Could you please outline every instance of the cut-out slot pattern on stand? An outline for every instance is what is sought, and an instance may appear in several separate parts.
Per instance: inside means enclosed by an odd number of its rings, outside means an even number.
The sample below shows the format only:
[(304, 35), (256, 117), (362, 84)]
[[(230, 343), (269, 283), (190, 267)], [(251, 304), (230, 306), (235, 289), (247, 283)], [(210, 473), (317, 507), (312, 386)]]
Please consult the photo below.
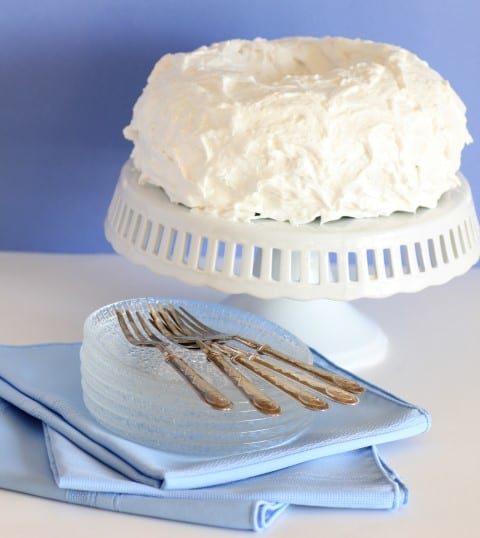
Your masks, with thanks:
[(412, 276), (442, 267), (469, 254), (472, 249), (477, 247), (474, 223), (469, 218), (457, 226), (426, 240), (400, 244), (391, 248), (350, 250), (346, 253), (314, 249), (309, 251), (291, 250), (258, 246), (233, 244), (224, 239), (206, 237), (194, 232), (157, 224), (156, 234), (152, 233), (154, 226), (151, 219), (146, 219), (125, 204), (111, 215), (115, 233), (129, 242), (132, 248), (137, 247), (148, 255), (157, 258), (163, 263), (170, 263), (200, 271), (220, 274), (232, 279), (258, 279), (263, 282), (280, 283), (291, 286), (302, 285), (327, 285), (363, 282), (367, 278), (370, 282)]

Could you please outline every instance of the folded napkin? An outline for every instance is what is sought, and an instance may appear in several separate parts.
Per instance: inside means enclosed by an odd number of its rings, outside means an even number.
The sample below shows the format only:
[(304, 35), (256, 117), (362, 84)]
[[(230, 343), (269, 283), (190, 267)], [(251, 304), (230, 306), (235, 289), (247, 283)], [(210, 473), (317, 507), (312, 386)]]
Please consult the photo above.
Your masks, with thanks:
[[(426, 412), (348, 373), (368, 388), (356, 408), (336, 406), (326, 413), (318, 415), (300, 436), (281, 446), (252, 453), (220, 458), (201, 458), (167, 453), (130, 442), (109, 432), (92, 418), (82, 401), (79, 367), (79, 344), (50, 344), (35, 346), (0, 346), (0, 468), (0, 487), (80, 504), (124, 512), (226, 527), (258, 530), (271, 524), (289, 504), (331, 507), (393, 509), (407, 501), (406, 489), (397, 476), (381, 461), (373, 445), (425, 432), (429, 426), (429, 417)], [(314, 351), (315, 363), (338, 373), (347, 374)]]

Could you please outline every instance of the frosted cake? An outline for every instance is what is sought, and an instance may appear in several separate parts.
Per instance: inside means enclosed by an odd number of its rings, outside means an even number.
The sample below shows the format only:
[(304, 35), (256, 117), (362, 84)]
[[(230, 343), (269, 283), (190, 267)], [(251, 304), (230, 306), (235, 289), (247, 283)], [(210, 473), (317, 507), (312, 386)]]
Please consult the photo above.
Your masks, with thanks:
[(139, 173), (139, 182), (160, 186), (172, 202), (229, 219), (241, 221), (266, 218), (300, 224), (320, 218), (322, 223), (345, 217), (374, 217), (400, 211), (414, 212), (419, 207), (435, 208), (441, 195), (459, 184), (458, 172), (463, 146), (472, 141), (466, 126), (465, 106), (446, 80), (411, 52), (392, 45), (344, 38), (299, 38), (233, 40), (202, 47), (190, 53), (166, 54), (155, 66), (142, 93), (134, 107), (132, 121), (123, 133), (134, 145), (131, 157)]

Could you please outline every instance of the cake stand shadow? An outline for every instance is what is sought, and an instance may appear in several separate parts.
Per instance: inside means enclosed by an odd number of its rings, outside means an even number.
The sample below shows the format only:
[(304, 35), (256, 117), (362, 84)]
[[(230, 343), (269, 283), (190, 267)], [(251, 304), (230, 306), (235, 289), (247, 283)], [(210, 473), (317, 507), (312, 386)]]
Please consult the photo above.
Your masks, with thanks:
[(428, 286), (442, 284), (470, 269), (480, 257), (480, 239), (479, 226), (468, 182), (461, 176), (460, 186), (444, 195), (435, 209), (421, 209), (412, 214), (402, 213), (370, 219), (343, 219), (323, 225), (317, 222), (298, 226), (266, 220), (241, 223), (203, 214), (171, 202), (160, 188), (138, 184), (138, 173), (129, 160), (123, 167), (104, 225), (106, 236), (116, 251), (131, 261), (145, 266), (157, 273), (178, 278), (191, 285), (208, 286), (229, 294), (226, 303), (253, 312), (279, 324), (344, 368), (357, 369), (375, 364), (386, 357), (389, 342), (381, 328), (361, 313), (352, 303), (358, 298), (380, 298), (403, 292), (416, 292)]

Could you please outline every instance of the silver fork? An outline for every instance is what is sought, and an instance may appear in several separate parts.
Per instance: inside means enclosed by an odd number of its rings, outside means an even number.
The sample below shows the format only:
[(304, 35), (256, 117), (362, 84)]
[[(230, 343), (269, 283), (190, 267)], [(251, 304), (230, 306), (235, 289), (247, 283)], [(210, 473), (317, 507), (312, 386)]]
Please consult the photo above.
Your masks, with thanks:
[[(340, 387), (322, 379), (312, 377), (274, 363), (263, 358), (256, 353), (252, 354), (231, 346), (224, 341), (232, 335), (215, 332), (209, 328), (204, 328), (199, 325), (192, 326), (184, 315), (185, 309), (180, 312), (171, 305), (164, 307), (158, 304), (157, 309), (150, 305), (151, 318), (159, 330), (167, 337), (182, 345), (190, 346), (194, 345), (198, 346), (199, 341), (215, 342), (214, 347), (228, 354), (231, 360), (247, 368), (301, 401), (305, 406), (305, 398), (309, 399), (310, 393), (300, 392), (299, 388), (271, 374), (271, 370), (306, 386), (337, 402), (348, 405), (355, 405), (360, 401), (356, 395)], [(305, 365), (303, 363), (287, 357), (290, 365)], [(316, 374), (319, 369), (311, 366)]]
[(188, 341), (185, 341), (181, 325), (177, 324), (166, 312), (161, 316), (150, 304), (151, 321), (161, 334), (166, 338), (187, 348), (201, 349), (205, 353), (207, 358), (219, 367), (237, 386), (249, 399), (252, 404), (263, 413), (273, 415), (279, 414), (281, 410), (279, 405), (267, 395), (251, 381), (242, 374), (235, 364), (243, 364), (251, 371), (294, 398), (307, 408), (314, 411), (322, 411), (328, 409), (328, 403), (314, 395), (276, 377), (261, 367), (253, 364), (240, 351), (235, 350), (235, 357), (233, 357), (230, 349), (227, 345), (222, 346), (207, 339), (189, 337)]
[[(283, 362), (295, 367), (353, 394), (359, 394), (364, 392), (365, 388), (358, 383), (349, 379), (314, 365), (310, 365), (295, 359), (277, 350), (266, 344), (261, 344), (253, 340), (237, 334), (228, 334), (220, 332), (203, 323), (184, 308), (177, 309), (172, 305), (168, 305), (168, 313), (176, 322), (180, 322), (183, 326), (192, 335), (196, 335), (207, 340), (216, 341), (236, 341), (254, 350), (258, 353), (270, 356)], [(185, 337), (188, 339), (188, 332)]]
[[(248, 356), (248, 354), (237, 349), (231, 348), (224, 344), (199, 337), (195, 338), (190, 334), (189, 338), (185, 339), (181, 326), (176, 324), (173, 318), (171, 318), (165, 310), (161, 316), (162, 307), (159, 305), (160, 311), (156, 311), (150, 304), (151, 320), (157, 329), (168, 339), (174, 342), (189, 348), (202, 349), (210, 359), (215, 361), (218, 356), (222, 356), (222, 362), (239, 375), (242, 375), (233, 364), (240, 364), (244, 366), (256, 375), (264, 379), (277, 388), (288, 394), (295, 399), (305, 407), (314, 411), (322, 411), (326, 410), (330, 407), (326, 401), (288, 381), (274, 375), (266, 368), (261, 365), (256, 364)], [(229, 360), (225, 360), (227, 356)]]
[[(309, 387), (314, 389), (332, 399), (347, 404), (354, 404), (359, 402), (357, 397), (336, 387), (329, 387), (324, 383), (314, 379), (308, 381), (306, 377), (270, 363), (257, 356), (240, 349), (234, 348), (223, 342), (210, 340), (202, 335), (193, 334), (184, 324), (173, 308), (158, 305), (157, 309), (150, 305), (151, 320), (159, 331), (167, 338), (181, 345), (191, 348), (205, 349), (207, 345), (211, 353), (220, 353), (228, 358), (234, 364), (241, 365), (292, 397), (309, 409), (317, 411), (328, 409), (329, 405), (326, 401), (285, 378), (286, 376)], [(278, 377), (272, 370), (283, 375)]]
[[(140, 329), (131, 312), (127, 309), (123, 313), (119, 310), (115, 310), (117, 318), (122, 331), (127, 340), (133, 345), (137, 346), (154, 347), (162, 353), (166, 362), (176, 369), (190, 384), (204, 400), (207, 403), (212, 407), (219, 410), (224, 410), (231, 409), (233, 405), (231, 401), (226, 397), (180, 357), (171, 351), (160, 338), (155, 335), (139, 312), (135, 312), (138, 321), (144, 332)], [(128, 319), (128, 324), (127, 322), (124, 316)]]

